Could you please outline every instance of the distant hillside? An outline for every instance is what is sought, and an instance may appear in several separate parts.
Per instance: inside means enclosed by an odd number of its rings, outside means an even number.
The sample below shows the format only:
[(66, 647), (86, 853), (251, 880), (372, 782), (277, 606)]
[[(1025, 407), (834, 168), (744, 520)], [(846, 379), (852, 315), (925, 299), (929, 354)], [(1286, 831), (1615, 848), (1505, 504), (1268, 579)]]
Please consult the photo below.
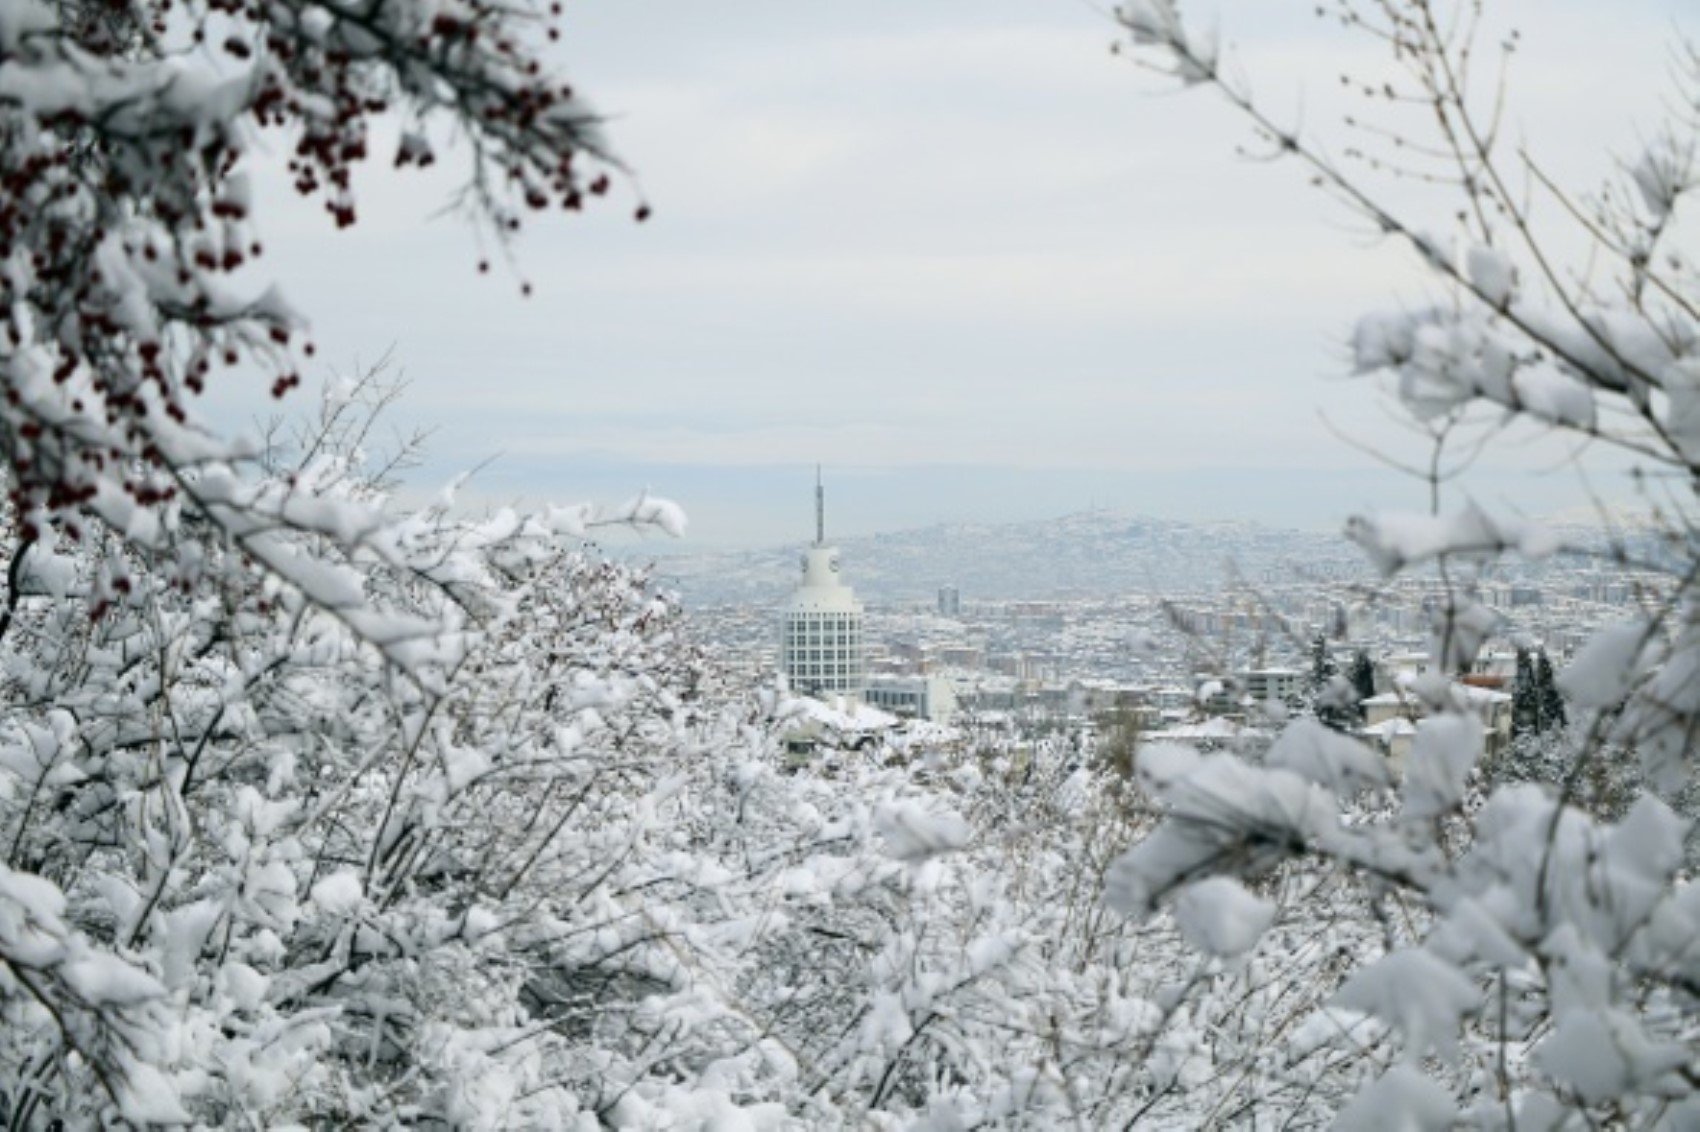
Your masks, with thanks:
[[(965, 600), (1085, 597), (1132, 593), (1194, 593), (1220, 588), (1233, 571), (1254, 582), (1297, 581), (1304, 577), (1360, 577), (1366, 574), (1362, 555), (1338, 536), (1269, 528), (1246, 522), (1193, 524), (1094, 511), (1047, 520), (997, 524), (950, 524), (839, 541), (845, 578), (864, 599), (879, 602), (931, 600), (940, 586), (957, 586)], [(794, 583), (799, 546), (756, 551), (691, 554), (662, 558), (657, 570), (691, 605), (768, 603), (781, 599)]]

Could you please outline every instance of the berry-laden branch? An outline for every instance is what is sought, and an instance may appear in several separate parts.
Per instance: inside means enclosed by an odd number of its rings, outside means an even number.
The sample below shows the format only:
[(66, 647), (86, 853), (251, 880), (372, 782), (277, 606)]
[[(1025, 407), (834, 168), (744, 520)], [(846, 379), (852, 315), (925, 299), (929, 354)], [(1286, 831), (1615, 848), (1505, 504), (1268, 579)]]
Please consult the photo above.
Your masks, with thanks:
[[(484, 0), (150, 0), (134, 4), (14, 0), (0, 11), (0, 446), (11, 502), (27, 539), (51, 521), (77, 538), (81, 511), (144, 543), (171, 529), (182, 506), (180, 472), (200, 462), (247, 456), (193, 424), (190, 404), (221, 371), (248, 364), (268, 373), (278, 398), (300, 383), (300, 367), (313, 352), (304, 317), (274, 289), (242, 289), (232, 277), (263, 254), (250, 184), (266, 134), (292, 138), (288, 169), (298, 193), (319, 198), (340, 228), (358, 219), (352, 170), (377, 156), (411, 169), (433, 165), (432, 131), (459, 133), (472, 155), (464, 198), (475, 219), (504, 241), (519, 230), (523, 213), (555, 205), (574, 211), (610, 187), (611, 159), (590, 108), (544, 60), (561, 6)], [(405, 124), (393, 156), (371, 153), (373, 119), (399, 115)]]

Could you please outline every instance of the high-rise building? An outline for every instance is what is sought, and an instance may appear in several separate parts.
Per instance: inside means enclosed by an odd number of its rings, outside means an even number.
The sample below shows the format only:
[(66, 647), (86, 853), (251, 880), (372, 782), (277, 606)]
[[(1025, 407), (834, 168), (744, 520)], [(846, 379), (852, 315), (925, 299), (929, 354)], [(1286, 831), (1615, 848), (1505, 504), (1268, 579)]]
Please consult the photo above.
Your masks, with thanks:
[(825, 544), (824, 493), (817, 468), (816, 503), (816, 539), (802, 557), (802, 577), (784, 609), (779, 667), (797, 691), (858, 696), (865, 684), (862, 605), (841, 579), (838, 550)]
[(960, 617), (961, 609), (960, 591), (955, 587), (947, 586), (938, 589), (937, 606), (938, 613), (942, 616), (951, 617)]

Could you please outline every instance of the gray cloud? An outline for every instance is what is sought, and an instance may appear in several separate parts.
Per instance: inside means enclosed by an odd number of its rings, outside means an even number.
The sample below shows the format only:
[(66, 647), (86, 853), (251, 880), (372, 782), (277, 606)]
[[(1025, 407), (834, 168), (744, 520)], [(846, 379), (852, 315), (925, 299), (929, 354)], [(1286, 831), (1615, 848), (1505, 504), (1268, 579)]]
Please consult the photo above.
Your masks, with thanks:
[[(1324, 481), (1365, 462), (1318, 420), (1318, 407), (1371, 445), (1404, 445), (1367, 383), (1337, 381), (1350, 320), (1364, 309), (1423, 300), (1424, 283), (1397, 249), (1374, 248), (1292, 168), (1236, 160), (1243, 125), (1202, 94), (1175, 95), (1107, 54), (1111, 27), (1086, 5), (982, 0), (823, 6), (737, 0), (715, 5), (651, 0), (573, 10), (565, 57), (611, 118), (610, 133), (658, 208), (650, 225), (630, 223), (630, 195), (581, 218), (548, 218), (523, 237), (517, 267), (538, 293), (521, 301), (514, 274), (477, 275), (474, 241), (453, 220), (425, 223), (454, 188), (449, 178), (365, 177), (362, 226), (338, 235), (274, 177), (265, 180), (270, 268), (313, 316), (325, 356), (346, 363), (394, 348), (413, 385), (402, 415), (436, 429), (430, 476), (501, 454), (483, 480), (492, 496), (576, 498), (650, 485), (696, 512), (696, 536), (715, 541), (775, 537), (773, 486), (816, 460), (860, 471), (906, 499), (887, 515), (975, 509), (967, 483), (1011, 509), (1058, 506), (1095, 482), (1113, 504), (1169, 514), (1197, 509), (1315, 525), (1357, 504)], [(1567, 178), (1609, 174), (1609, 150), (1656, 113), (1672, 3), (1593, 4), (1522, 1), (1527, 47), (1515, 73), (1527, 135)], [(1225, 3), (1222, 18), (1272, 106), (1321, 129), (1339, 112), (1338, 74), (1374, 68), (1372, 58), (1295, 7)], [(257, 389), (226, 389), (213, 410), (227, 421), (261, 408)], [(1551, 462), (1551, 447), (1533, 442), (1504, 475)], [(1392, 187), (1407, 206), (1445, 212), (1418, 188)], [(1281, 476), (1318, 506), (1279, 505)]]

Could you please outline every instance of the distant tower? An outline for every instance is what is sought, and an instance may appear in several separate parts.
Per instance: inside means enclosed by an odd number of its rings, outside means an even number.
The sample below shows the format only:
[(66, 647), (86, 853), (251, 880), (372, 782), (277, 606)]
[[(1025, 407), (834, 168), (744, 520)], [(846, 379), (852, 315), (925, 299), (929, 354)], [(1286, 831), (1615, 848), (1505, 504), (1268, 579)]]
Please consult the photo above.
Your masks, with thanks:
[(780, 667), (797, 691), (859, 695), (864, 685), (863, 610), (850, 588), (840, 581), (838, 551), (825, 543), (824, 490), (817, 465), (815, 542), (803, 554), (801, 582), (792, 594), (783, 614)]
[(825, 541), (824, 506), (824, 488), (821, 476), (821, 467), (817, 463), (817, 482), (815, 490), (816, 520), (816, 532), (814, 545), (818, 547), (824, 545)]
[(939, 588), (937, 602), (937, 611), (941, 616), (952, 617), (959, 617), (961, 612), (960, 590), (952, 586), (946, 586)]

